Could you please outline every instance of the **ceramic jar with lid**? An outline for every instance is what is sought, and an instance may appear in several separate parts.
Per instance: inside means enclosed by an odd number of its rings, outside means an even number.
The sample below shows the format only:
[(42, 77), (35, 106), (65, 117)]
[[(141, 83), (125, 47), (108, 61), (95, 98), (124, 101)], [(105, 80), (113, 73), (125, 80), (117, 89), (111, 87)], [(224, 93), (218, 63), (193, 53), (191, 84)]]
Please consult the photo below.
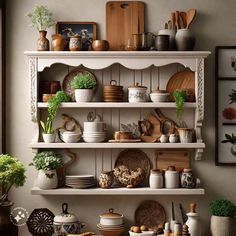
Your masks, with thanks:
[(137, 103), (146, 102), (146, 95), (147, 87), (144, 86), (140, 86), (137, 82), (135, 86), (130, 86), (128, 89), (128, 99), (130, 103)]
[(159, 87), (155, 90), (151, 92), (153, 93), (150, 93), (150, 97), (152, 102), (167, 102), (170, 94), (165, 90), (160, 90)]
[(165, 188), (172, 189), (179, 188), (180, 181), (179, 180), (179, 172), (177, 171), (176, 170), (174, 166), (169, 166), (165, 172)]
[(163, 181), (164, 183), (163, 177), (163, 173), (159, 170), (151, 170), (151, 173), (149, 178), (149, 182), (150, 188), (154, 189), (158, 189), (163, 188)]
[(123, 102), (123, 98), (124, 94), (123, 90), (123, 86), (119, 85), (117, 85), (117, 81), (115, 80), (111, 80), (110, 83), (110, 85), (104, 85), (103, 92), (103, 97), (105, 102)]
[(193, 174), (192, 171), (192, 169), (184, 169), (182, 174), (181, 177), (181, 185), (184, 189), (185, 188), (191, 189), (196, 187), (196, 179)]
[(76, 234), (80, 233), (81, 229), (84, 227), (84, 223), (79, 222), (78, 218), (73, 214), (68, 212), (68, 205), (67, 203), (63, 203), (62, 206), (62, 213), (54, 217), (54, 221), (53, 223), (55, 234), (58, 236), (65, 236), (69, 234)]
[(113, 208), (111, 208), (110, 207), (109, 212), (101, 214), (100, 217), (100, 223), (101, 225), (112, 226), (122, 225), (123, 223), (123, 215), (118, 213), (115, 213)]

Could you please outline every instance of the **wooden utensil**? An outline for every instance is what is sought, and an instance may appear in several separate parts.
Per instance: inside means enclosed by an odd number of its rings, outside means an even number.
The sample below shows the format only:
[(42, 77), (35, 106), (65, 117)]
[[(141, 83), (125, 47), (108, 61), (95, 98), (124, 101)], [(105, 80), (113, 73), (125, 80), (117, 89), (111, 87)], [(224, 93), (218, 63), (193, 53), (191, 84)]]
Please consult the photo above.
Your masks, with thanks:
[(178, 150), (165, 150), (163, 151), (156, 151), (156, 168), (159, 169), (167, 169), (169, 165), (170, 166), (175, 166), (176, 170), (181, 171), (184, 169), (189, 169), (190, 167), (190, 160), (189, 153), (188, 151)]
[(172, 12), (171, 14), (171, 18), (173, 29), (175, 29), (175, 28), (176, 24), (175, 26), (176, 21), (175, 16), (175, 12)]
[(187, 11), (186, 14), (186, 21), (187, 23), (186, 28), (187, 30), (194, 19), (196, 15), (196, 9), (191, 9)]
[(176, 11), (175, 14), (175, 24), (178, 31), (179, 28), (179, 11)]
[(186, 12), (180, 12), (180, 15), (182, 18), (184, 26), (185, 29), (187, 25), (186, 16)]
[(168, 22), (168, 29), (172, 29), (173, 27), (172, 28), (172, 23), (170, 19)]
[(179, 25), (180, 29), (183, 29), (184, 27), (184, 23), (181, 15), (179, 13)]
[(164, 28), (167, 29), (168, 29), (168, 23), (165, 23), (165, 24)]
[(144, 8), (145, 6), (143, 2), (133, 1), (111, 1), (106, 3), (106, 32), (107, 40), (110, 46), (110, 50), (125, 50), (127, 44), (129, 39), (132, 39), (132, 34), (144, 33)]

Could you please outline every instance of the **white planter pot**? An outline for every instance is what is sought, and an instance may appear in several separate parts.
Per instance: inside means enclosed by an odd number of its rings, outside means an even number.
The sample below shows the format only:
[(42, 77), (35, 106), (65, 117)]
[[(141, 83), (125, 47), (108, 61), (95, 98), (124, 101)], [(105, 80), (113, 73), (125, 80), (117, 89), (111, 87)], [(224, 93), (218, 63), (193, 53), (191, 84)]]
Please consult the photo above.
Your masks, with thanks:
[(42, 189), (53, 189), (57, 188), (58, 184), (58, 181), (57, 174), (56, 170), (49, 170), (45, 171), (43, 170), (39, 170), (37, 180), (37, 186)]
[(92, 89), (77, 89), (73, 92), (75, 92), (75, 98), (76, 102), (91, 102), (93, 96), (94, 90)]
[(212, 236), (229, 236), (236, 235), (232, 232), (234, 232), (233, 227), (233, 219), (231, 217), (227, 217), (211, 216), (211, 226), (210, 224), (211, 232)]
[(55, 133), (51, 134), (46, 134), (44, 133), (42, 134), (44, 142), (47, 143), (54, 143), (55, 141), (55, 137), (56, 137)]
[(180, 142), (183, 143), (192, 143), (193, 139), (193, 129), (185, 128), (178, 128), (178, 132), (180, 137)]

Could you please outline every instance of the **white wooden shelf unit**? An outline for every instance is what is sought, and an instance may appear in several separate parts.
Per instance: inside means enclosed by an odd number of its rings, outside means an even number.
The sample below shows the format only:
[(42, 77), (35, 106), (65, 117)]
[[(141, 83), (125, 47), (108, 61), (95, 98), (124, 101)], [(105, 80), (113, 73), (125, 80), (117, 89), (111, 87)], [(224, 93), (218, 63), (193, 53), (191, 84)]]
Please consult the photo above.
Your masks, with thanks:
[[(206, 51), (176, 52), (115, 52), (111, 51), (105, 52), (48, 52), (26, 51), (25, 53), (29, 60), (29, 71), (31, 90), (31, 116), (34, 123), (34, 131), (35, 135), (30, 146), (37, 151), (39, 149), (50, 148), (61, 149), (65, 148), (78, 149), (87, 149), (91, 148), (98, 149), (109, 149), (113, 150), (125, 148), (135, 148), (137, 147), (147, 149), (195, 149), (195, 160), (201, 160), (203, 151), (205, 147), (201, 134), (202, 123), (204, 118), (204, 60), (211, 53)], [(176, 143), (176, 144), (144, 143), (78, 143), (74, 144), (62, 143), (45, 144), (40, 142), (39, 127), (40, 110), (44, 110), (47, 106), (47, 103), (38, 102), (38, 82), (41, 73), (52, 68), (55, 64), (61, 64), (70, 67), (75, 67), (82, 66), (96, 71), (105, 70), (118, 64), (127, 70), (136, 71), (146, 70), (152, 67), (157, 68), (178, 64), (190, 69), (195, 72), (195, 89), (196, 103), (186, 103), (184, 107), (194, 112), (194, 127), (196, 131), (197, 142), (188, 144)], [(99, 189), (77, 190), (71, 189), (41, 190), (35, 188), (32, 191), (33, 194), (58, 195), (68, 194), (77, 195), (114, 195), (131, 195), (154, 194), (177, 195), (185, 194), (189, 195), (194, 194), (204, 194), (204, 189), (196, 189), (190, 190), (186, 189), (166, 190), (168, 189), (154, 190), (144, 188), (127, 190), (128, 189), (111, 189), (107, 190)], [(136, 104), (126, 102), (118, 103), (93, 102), (89, 103), (63, 103), (60, 108), (75, 110), (74, 108), (85, 109), (91, 108), (100, 110), (110, 108), (110, 110), (116, 110), (130, 108), (140, 110), (140, 115), (145, 110), (157, 108), (171, 109), (176, 107), (174, 103), (151, 103), (151, 102)], [(126, 114), (118, 112), (111, 115), (119, 114), (119, 117)], [(141, 77), (140, 81), (142, 85), (143, 80)], [(146, 82), (150, 85), (152, 82)], [(132, 82), (136, 81), (136, 77)], [(120, 123), (120, 117), (119, 121), (118, 128)]]

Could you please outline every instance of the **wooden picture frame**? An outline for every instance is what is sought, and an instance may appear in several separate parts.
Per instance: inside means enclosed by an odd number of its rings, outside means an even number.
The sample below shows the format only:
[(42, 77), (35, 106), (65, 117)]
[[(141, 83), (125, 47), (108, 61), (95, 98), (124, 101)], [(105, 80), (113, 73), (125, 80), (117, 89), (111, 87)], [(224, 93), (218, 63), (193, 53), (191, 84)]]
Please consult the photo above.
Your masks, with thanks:
[[(59, 33), (63, 35), (66, 39), (68, 44), (70, 36), (74, 34), (77, 34), (81, 36), (82, 40), (82, 50), (86, 51), (90, 49), (87, 47), (86, 46), (85, 41), (88, 40), (90, 41), (90, 44), (95, 40), (97, 39), (97, 24), (94, 22), (83, 22), (69, 21), (67, 22), (57, 22), (56, 27), (56, 33)], [(67, 44), (66, 50), (70, 49), (69, 48)]]
[[(216, 96), (215, 103), (216, 116), (215, 123), (216, 130), (215, 149), (215, 164), (218, 166), (222, 165), (229, 166), (236, 166), (236, 46), (217, 46), (215, 49), (215, 76), (216, 80), (215, 89)], [(233, 137), (235, 134), (235, 138)]]

